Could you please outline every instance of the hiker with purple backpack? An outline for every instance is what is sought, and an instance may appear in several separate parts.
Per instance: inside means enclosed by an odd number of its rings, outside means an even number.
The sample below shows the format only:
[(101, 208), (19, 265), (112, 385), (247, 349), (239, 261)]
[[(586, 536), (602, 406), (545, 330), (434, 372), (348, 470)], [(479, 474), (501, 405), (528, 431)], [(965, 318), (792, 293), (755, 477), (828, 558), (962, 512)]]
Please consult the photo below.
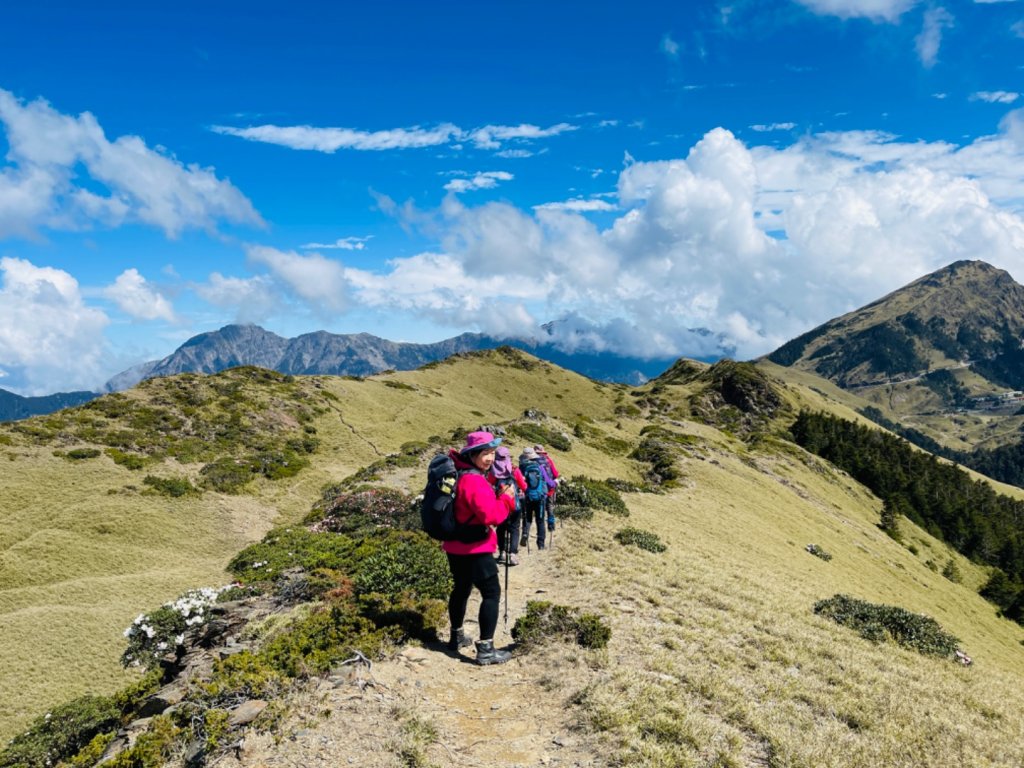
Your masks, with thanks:
[(516, 504), (515, 511), (497, 528), (498, 548), (497, 563), (515, 566), (519, 564), (518, 554), (519, 550), (524, 497), (526, 489), (526, 481), (518, 468), (513, 465), (509, 449), (503, 445), (496, 449), (496, 457), (490, 471), (490, 481), (500, 490), (511, 486), (515, 492)]
[(546, 503), (549, 492), (557, 486), (548, 469), (546, 462), (542, 461), (533, 447), (527, 446), (519, 456), (519, 468), (526, 482), (527, 487), (525, 493), (523, 531), (520, 544), (524, 546), (528, 543), (531, 524), (536, 520), (537, 530), (537, 546), (539, 550), (545, 550), (546, 532)]
[(476, 660), (479, 665), (501, 664), (512, 658), (509, 652), (495, 649), (493, 643), (500, 606), (501, 588), (494, 554), (497, 549), (497, 536), (493, 527), (502, 524), (515, 509), (515, 491), (508, 487), (498, 491), (486, 477), (494, 464), (496, 450), (502, 441), (488, 432), (478, 431), (467, 434), (465, 446), (459, 450), (452, 449), (448, 454), (458, 472), (454, 492), (454, 515), (457, 525), (465, 527), (479, 526), (484, 537), (475, 541), (444, 540), (442, 547), (446, 553), (454, 582), (448, 605), (451, 628), (449, 649), (456, 653), (473, 642), (464, 635), (463, 624), (470, 594), (475, 586), (482, 597), (479, 612), (479, 639), (476, 643)]

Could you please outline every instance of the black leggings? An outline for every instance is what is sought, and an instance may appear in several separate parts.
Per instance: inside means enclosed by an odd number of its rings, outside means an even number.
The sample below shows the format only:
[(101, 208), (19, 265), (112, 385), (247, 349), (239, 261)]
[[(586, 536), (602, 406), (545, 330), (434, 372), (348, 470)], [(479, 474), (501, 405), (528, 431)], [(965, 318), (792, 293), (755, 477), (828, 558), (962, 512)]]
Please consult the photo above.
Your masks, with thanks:
[(480, 640), (492, 640), (496, 629), (499, 611), (501, 590), (497, 566), (492, 553), (465, 555), (456, 555), (448, 553), (447, 557), (454, 582), (448, 605), (449, 616), (452, 630), (462, 627), (467, 607), (468, 600), (474, 586), (479, 590), (482, 598), (479, 613)]

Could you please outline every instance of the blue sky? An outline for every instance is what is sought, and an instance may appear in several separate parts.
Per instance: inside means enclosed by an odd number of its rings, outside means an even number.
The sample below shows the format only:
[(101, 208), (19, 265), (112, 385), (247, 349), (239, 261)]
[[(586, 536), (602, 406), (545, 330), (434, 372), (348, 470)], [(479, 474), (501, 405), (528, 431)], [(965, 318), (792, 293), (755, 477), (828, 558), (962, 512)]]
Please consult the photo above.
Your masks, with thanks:
[(323, 329), (426, 343), (469, 330), (527, 337), (551, 320), (560, 345), (646, 356), (757, 356), (818, 324), (960, 258), (981, 258), (1024, 279), (1024, 2), (877, 0), (711, 0), (685, 3), (349, 3), (181, 2), (172, 4), (40, 2), (5, 8), (0, 78), (0, 387), (26, 394), (95, 387), (132, 364), (165, 356), (190, 336), (234, 322), (255, 322), (286, 337)]

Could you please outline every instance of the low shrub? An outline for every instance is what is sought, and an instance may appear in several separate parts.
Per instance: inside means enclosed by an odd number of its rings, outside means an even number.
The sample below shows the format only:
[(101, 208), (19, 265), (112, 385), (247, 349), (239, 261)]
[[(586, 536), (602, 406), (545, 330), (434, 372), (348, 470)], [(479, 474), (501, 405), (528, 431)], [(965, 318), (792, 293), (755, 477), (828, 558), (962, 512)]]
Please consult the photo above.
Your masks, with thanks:
[(404, 530), (418, 530), (421, 526), (418, 509), (413, 506), (413, 498), (399, 489), (380, 487), (364, 491), (331, 495), (326, 494), (304, 521), (305, 524), (315, 523), (314, 530), (353, 535), (372, 531), (382, 527)]
[(206, 704), (216, 707), (242, 700), (271, 698), (279, 695), (288, 683), (280, 672), (272, 667), (262, 658), (248, 651), (243, 651), (215, 663), (210, 681), (197, 685), (202, 699)]
[(143, 479), (143, 483), (151, 488), (152, 492), (174, 498), (178, 498), (188, 495), (196, 495), (202, 493), (186, 477), (173, 477), (165, 478), (148, 475)]
[(105, 448), (105, 453), (113, 460), (115, 464), (122, 466), (130, 470), (141, 470), (147, 463), (145, 457), (132, 453), (128, 453), (117, 448)]
[(818, 601), (814, 606), (814, 612), (855, 630), (864, 638), (877, 642), (890, 638), (901, 645), (924, 654), (951, 658), (957, 651), (958, 639), (944, 631), (934, 619), (893, 606), (874, 604), (837, 593), (831, 598)]
[(586, 508), (602, 509), (614, 515), (625, 517), (629, 516), (629, 511), (619, 493), (608, 483), (592, 479), (578, 474), (560, 485), (557, 493), (558, 505), (555, 509), (560, 509), (564, 506), (572, 506)]
[(552, 640), (573, 641), (585, 648), (598, 649), (606, 647), (611, 635), (611, 629), (594, 613), (580, 613), (578, 609), (555, 604), (548, 601), (527, 601), (526, 614), (517, 619), (512, 630), (512, 637), (520, 648), (527, 649)]
[(426, 642), (436, 641), (438, 634), (438, 630), (448, 625), (447, 603), (440, 599), (420, 597), (411, 592), (406, 591), (396, 595), (373, 593), (362, 595), (357, 599), (361, 613), (372, 621), (378, 628), (395, 627), (401, 630), (402, 636), (396, 639), (402, 640), (413, 638)]
[(208, 588), (187, 591), (175, 601), (164, 605), (148, 614), (140, 614), (123, 633), (128, 643), (121, 660), (123, 666), (141, 666), (148, 669), (155, 667), (164, 656), (173, 652), (184, 644), (185, 633), (191, 628), (205, 623), (209, 618), (209, 609), (215, 602), (221, 590)]
[(112, 699), (102, 696), (83, 696), (54, 708), (31, 723), (26, 731), (15, 737), (0, 754), (0, 768), (48, 768), (73, 756), (89, 744), (97, 735), (114, 730), (120, 725), (121, 711)]
[(832, 559), (832, 555), (818, 545), (812, 543), (805, 546), (805, 551), (827, 562)]
[(526, 422), (521, 422), (510, 425), (509, 432), (530, 444), (540, 444), (565, 452), (571, 451), (572, 444), (569, 438), (560, 432), (536, 423)]
[(962, 574), (955, 560), (951, 557), (947, 561), (942, 571), (942, 575), (953, 583), (962, 583)]
[(65, 455), (65, 458), (72, 460), (83, 460), (95, 458), (101, 455), (101, 450), (94, 448), (77, 448), (68, 451)]
[(582, 521), (593, 519), (594, 513), (593, 508), (579, 506), (574, 504), (560, 503), (556, 506), (557, 514), (560, 519)]
[(161, 768), (171, 756), (176, 741), (184, 730), (176, 726), (169, 717), (161, 715), (153, 718), (147, 731), (139, 736), (132, 747), (121, 752), (109, 761), (103, 763), (104, 768)]
[(379, 593), (393, 595), (407, 591), (419, 597), (442, 599), (447, 599), (452, 587), (450, 572), (445, 554), (431, 539), (421, 532), (400, 534), (396, 532), (381, 540), (375, 551), (360, 562), (354, 578), (354, 584), (357, 594)]
[(231, 494), (237, 493), (244, 485), (254, 478), (255, 474), (254, 466), (247, 461), (230, 457), (223, 457), (204, 466), (200, 471), (203, 487), (216, 491)]
[(662, 542), (657, 534), (639, 529), (634, 527), (628, 527), (618, 531), (613, 537), (623, 545), (633, 545), (650, 552), (657, 553), (664, 552), (668, 547)]
[(300, 526), (272, 529), (261, 542), (248, 546), (236, 555), (228, 565), (228, 569), (241, 584), (249, 584), (278, 580), (286, 571), (297, 567), (310, 571), (320, 568), (339, 570), (345, 573), (351, 573), (356, 559), (357, 542), (345, 534), (322, 534), (314, 533)]

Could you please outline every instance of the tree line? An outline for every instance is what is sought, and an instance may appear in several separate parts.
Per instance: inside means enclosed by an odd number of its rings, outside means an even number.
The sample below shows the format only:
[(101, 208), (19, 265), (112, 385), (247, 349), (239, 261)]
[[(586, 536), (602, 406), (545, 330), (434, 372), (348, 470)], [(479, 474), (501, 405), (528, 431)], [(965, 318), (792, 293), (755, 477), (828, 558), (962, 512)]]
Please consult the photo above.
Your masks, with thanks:
[(1004, 615), (1020, 623), (1024, 622), (1024, 502), (999, 494), (987, 482), (975, 480), (958, 466), (941, 461), (934, 455), (916, 450), (904, 440), (875, 429), (827, 414), (802, 411), (790, 429), (795, 442), (839, 467), (878, 495), (890, 511), (903, 515), (975, 562), (994, 567), (993, 575), (981, 591), (982, 595), (999, 606)]

